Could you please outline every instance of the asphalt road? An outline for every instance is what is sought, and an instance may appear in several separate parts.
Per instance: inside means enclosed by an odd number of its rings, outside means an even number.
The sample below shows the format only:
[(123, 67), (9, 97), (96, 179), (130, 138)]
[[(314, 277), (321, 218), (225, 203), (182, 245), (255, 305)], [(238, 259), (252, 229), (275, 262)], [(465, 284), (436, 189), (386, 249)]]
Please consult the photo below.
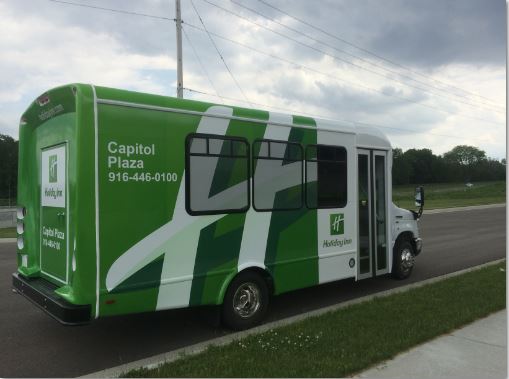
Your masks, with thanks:
[[(11, 292), (11, 273), (15, 271), (15, 245), (11, 243), (0, 243), (0, 302), (2, 309), (0, 316), (0, 377), (69, 377), (82, 375), (200, 342), (229, 333), (219, 327), (214, 327), (207, 311), (200, 309), (188, 309), (101, 319), (89, 325), (77, 327), (66, 327), (59, 324), (22, 297)], [(275, 320), (369, 294), (477, 265), (505, 257), (506, 222), (505, 207), (424, 215), (420, 225), (424, 246), (422, 254), (418, 256), (412, 277), (404, 281), (395, 281), (388, 276), (360, 281), (345, 280), (282, 295), (273, 299), (269, 320)]]

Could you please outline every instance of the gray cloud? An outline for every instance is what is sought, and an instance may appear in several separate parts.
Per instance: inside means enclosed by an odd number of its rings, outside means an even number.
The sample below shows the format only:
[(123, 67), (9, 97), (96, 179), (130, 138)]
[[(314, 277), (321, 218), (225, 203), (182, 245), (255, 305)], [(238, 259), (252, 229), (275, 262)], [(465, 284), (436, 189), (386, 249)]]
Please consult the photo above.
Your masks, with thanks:
[[(371, 23), (370, 30), (375, 33), (369, 43), (369, 47), (376, 52), (396, 61), (422, 68), (431, 68), (453, 63), (469, 63), (479, 65), (501, 65), (505, 63), (506, 30), (505, 9), (505, 2), (501, 0), (446, 0), (409, 1), (399, 0), (390, 0), (381, 2), (365, 1), (356, 1), (356, 8), (367, 7), (367, 16)], [(373, 17), (375, 11), (379, 16)]]
[[(271, 2), (279, 8), (314, 25), (331, 33), (392, 60), (421, 68), (433, 69), (433, 67), (453, 63), (489, 64), (500, 65), (505, 63), (506, 30), (505, 5), (504, 0), (429, 0), (425, 1), (391, 0), (331, 0), (309, 1), (281, 0)], [(327, 41), (333, 42), (336, 46), (364, 56), (364, 53), (301, 24), (297, 23), (299, 29)], [(244, 4), (248, 5), (271, 17), (275, 17), (288, 24), (293, 21), (273, 9), (253, 1), (243, 0)]]
[[(390, 59), (417, 67), (429, 69), (451, 63), (465, 63), (502, 65), (505, 61), (506, 29), (505, 2), (501, 0), (435, 0), (419, 1), (397, 0), (324, 0), (312, 1), (280, 0), (270, 2), (279, 8), (333, 34), (367, 48)], [(21, 2), (12, 2), (9, 6), (25, 15), (35, 15), (48, 19), (65, 27), (81, 27), (115, 36), (130, 50), (148, 54), (170, 53), (175, 50), (174, 22), (120, 14), (39, 0), (29, 0)], [(91, 5), (172, 18), (174, 14), (173, 2), (164, 0), (137, 1), (127, 0), (120, 2), (113, 0), (84, 2)], [(235, 0), (279, 21), (350, 52), (364, 56), (365, 54), (293, 20), (255, 0)], [(235, 38), (228, 32), (232, 23), (240, 20), (200, 0), (193, 1), (210, 30)], [(225, 0), (211, 0), (219, 5), (312, 45), (313, 42), (276, 25), (270, 25), (267, 20)], [(274, 43), (284, 45), (286, 51), (296, 58), (315, 57), (317, 53), (263, 30), (255, 32), (265, 34), (268, 46)], [(184, 21), (201, 26), (189, 0), (182, 0)], [(221, 42), (226, 54), (237, 47)], [(204, 33), (200, 46), (209, 43)], [(246, 24), (243, 30), (248, 31), (254, 26)]]
[[(277, 99), (288, 108), (321, 114), (328, 117), (357, 120), (423, 132), (439, 128), (452, 120), (466, 130), (466, 125), (477, 123), (405, 101), (376, 93), (348, 83), (356, 82), (392, 95), (444, 109), (452, 113), (469, 114), (471, 110), (458, 103), (434, 96), (336, 60), (232, 16), (200, 0), (193, 0), (209, 30), (286, 59), (310, 67), (346, 81), (342, 82), (268, 57), (215, 37), (216, 44), (244, 90), (255, 101), (272, 106)], [(446, 68), (459, 64), (466, 69), (461, 73), (472, 81), (488, 78), (491, 84), (483, 89), (486, 95), (491, 96), (491, 88), (497, 88), (504, 78), (495, 79), (503, 71), (505, 60), (505, 3), (501, 0), (429, 0), (425, 1), (391, 0), (269, 0), (272, 4), (327, 31), (423, 73), (443, 73)], [(137, 55), (145, 57), (175, 56), (175, 26), (173, 22), (78, 7), (41, 0), (4, 2), (8, 18), (30, 20), (34, 31), (47, 21), (61, 30), (48, 40), (26, 41), (9, 47), (9, 56), (38, 47), (55, 48), (54, 60), (68, 60), (70, 66), (81, 58), (75, 51), (103, 52), (95, 58), (106, 61), (97, 66), (113, 75), (121, 57)], [(243, 99), (205, 33), (192, 29), (189, 25), (202, 26), (189, 1), (182, 0), (183, 18), (188, 25), (186, 30), (221, 96)], [(41, 83), (51, 83), (55, 62), (43, 62), (29, 74), (14, 61), (8, 65), (9, 72), (0, 83), (0, 89), (16, 87), (25, 101), (38, 95), (39, 89), (29, 92), (34, 85), (30, 78), (41, 78)], [(68, 0), (101, 7), (107, 7), (174, 18), (174, 3), (170, 0)], [(160, 72), (144, 74), (143, 63), (133, 63), (121, 78), (126, 78), (124, 88), (132, 88), (132, 82), (137, 81), (136, 89), (150, 91), (156, 88), (170, 88), (174, 73), (165, 66), (155, 65)], [(234, 0), (338, 48), (368, 59), (372, 57), (294, 20), (256, 0)], [(305, 43), (381, 73), (381, 68), (372, 66), (312, 41), (250, 12), (227, 0), (210, 0), (215, 3)], [(184, 85), (214, 93), (186, 39), (184, 39)], [(109, 54), (86, 43), (70, 52), (66, 46), (78, 28), (81, 36), (102, 36), (114, 40), (115, 53)], [(91, 83), (105, 77), (92, 70), (85, 75)], [(407, 83), (407, 78), (391, 73), (383, 73)], [(0, 129), (5, 125), (0, 118)], [(200, 97), (205, 100), (219, 100)]]
[[(274, 96), (279, 96), (283, 98), (291, 98), (304, 104), (322, 109), (329, 114), (334, 114), (338, 118), (352, 121), (361, 120), (380, 125), (385, 125), (396, 128), (406, 129), (412, 132), (430, 130), (446, 119), (447, 114), (439, 112), (430, 112), (416, 104), (403, 103), (399, 99), (372, 92), (364, 91), (335, 83), (319, 81), (315, 82), (316, 88), (315, 92), (310, 92), (304, 83), (293, 77), (283, 75), (271, 86), (270, 93)], [(427, 97), (421, 93), (415, 92), (403, 94), (401, 90), (386, 85), (382, 91), (394, 95), (405, 96), (410, 100), (417, 102), (425, 100)], [(402, 133), (397, 131), (393, 132)]]

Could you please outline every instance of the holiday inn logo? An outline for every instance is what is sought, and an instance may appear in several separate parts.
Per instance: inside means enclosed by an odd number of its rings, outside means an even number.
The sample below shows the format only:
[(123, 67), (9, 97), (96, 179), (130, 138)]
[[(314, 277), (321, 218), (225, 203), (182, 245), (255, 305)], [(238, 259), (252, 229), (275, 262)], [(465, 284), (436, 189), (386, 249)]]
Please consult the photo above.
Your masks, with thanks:
[(339, 235), (344, 234), (344, 215), (343, 213), (339, 213), (337, 214), (331, 214), (330, 217), (330, 234), (333, 235)]
[(41, 164), (40, 168), (41, 172), (41, 205), (44, 207), (48, 207), (65, 208), (66, 204), (66, 145), (61, 145), (41, 151)]
[(52, 183), (56, 183), (57, 181), (57, 171), (58, 163), (57, 156), (56, 154), (54, 155), (50, 155), (48, 159), (49, 163), (49, 182)]

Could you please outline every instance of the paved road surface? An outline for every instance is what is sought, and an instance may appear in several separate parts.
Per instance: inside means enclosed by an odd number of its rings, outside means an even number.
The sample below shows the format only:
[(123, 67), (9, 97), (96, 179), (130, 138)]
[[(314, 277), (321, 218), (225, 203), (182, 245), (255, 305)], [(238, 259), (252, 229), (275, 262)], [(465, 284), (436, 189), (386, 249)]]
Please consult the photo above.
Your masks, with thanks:
[[(62, 326), (20, 296), (11, 292), (11, 274), (15, 269), (15, 245), (11, 243), (0, 243), (0, 303), (2, 307), (0, 314), (0, 377), (66, 377), (82, 375), (199, 342), (225, 334), (225, 330), (213, 326), (204, 311), (189, 309), (101, 319), (89, 325), (77, 327), (66, 327)], [(281, 295), (273, 300), (269, 320), (274, 320), (398, 286), (455, 271), (505, 257), (506, 220), (505, 207), (425, 215), (421, 222), (421, 230), (424, 243), (423, 253), (418, 257), (412, 277), (405, 281), (396, 281), (386, 277), (364, 280), (356, 283), (352, 280), (346, 280)]]

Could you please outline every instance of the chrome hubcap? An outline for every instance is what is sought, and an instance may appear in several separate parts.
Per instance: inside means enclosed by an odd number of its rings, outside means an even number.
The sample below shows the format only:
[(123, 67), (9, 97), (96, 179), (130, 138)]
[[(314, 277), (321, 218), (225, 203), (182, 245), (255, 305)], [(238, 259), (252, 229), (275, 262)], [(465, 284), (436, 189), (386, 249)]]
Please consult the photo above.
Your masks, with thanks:
[(413, 266), (414, 264), (414, 256), (411, 250), (407, 248), (408, 249), (403, 249), (401, 253), (401, 265), (402, 267), (405, 272), (409, 271)]
[(234, 295), (233, 300), (233, 308), (236, 314), (243, 318), (248, 318), (252, 316), (256, 313), (260, 306), (260, 292), (258, 288), (255, 284), (251, 283), (243, 283), (237, 290)]

